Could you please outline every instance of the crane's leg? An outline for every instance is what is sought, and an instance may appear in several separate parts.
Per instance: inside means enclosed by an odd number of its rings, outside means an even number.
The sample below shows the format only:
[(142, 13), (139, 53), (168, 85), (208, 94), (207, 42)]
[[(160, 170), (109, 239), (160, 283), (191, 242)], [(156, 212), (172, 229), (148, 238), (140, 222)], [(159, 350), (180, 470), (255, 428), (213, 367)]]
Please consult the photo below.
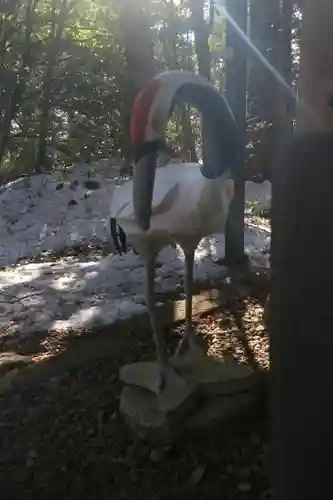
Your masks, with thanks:
[(121, 249), (123, 253), (127, 253), (127, 238), (125, 233), (121, 227), (121, 226), (118, 225), (119, 231), (119, 239), (121, 247)]
[(121, 254), (122, 252), (119, 244), (117, 228), (117, 222), (115, 218), (110, 217), (110, 222), (109, 220), (110, 226), (110, 235), (112, 239), (114, 247), (115, 253), (117, 253)]
[(155, 342), (156, 346), (157, 361), (158, 367), (157, 390), (160, 394), (165, 386), (167, 377), (172, 369), (169, 363), (166, 344), (165, 337), (158, 324), (156, 313), (156, 305), (154, 288), (155, 286), (155, 257), (147, 259), (146, 264), (146, 300)]
[(183, 355), (188, 348), (191, 347), (197, 352), (201, 354), (205, 354), (201, 347), (199, 343), (193, 326), (192, 313), (193, 282), (194, 264), (194, 258), (195, 250), (190, 250), (184, 251), (185, 255), (185, 277), (184, 281), (185, 295), (185, 317), (186, 319), (184, 335), (179, 344), (175, 354), (176, 356)]

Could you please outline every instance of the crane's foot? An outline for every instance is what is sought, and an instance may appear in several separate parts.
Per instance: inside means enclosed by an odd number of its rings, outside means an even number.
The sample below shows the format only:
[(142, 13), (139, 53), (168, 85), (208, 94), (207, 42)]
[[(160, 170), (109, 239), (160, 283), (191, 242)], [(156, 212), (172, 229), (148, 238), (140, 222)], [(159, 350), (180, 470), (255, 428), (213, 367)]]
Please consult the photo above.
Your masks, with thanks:
[(158, 365), (158, 371), (156, 383), (156, 391), (157, 395), (161, 395), (167, 388), (168, 384), (170, 389), (176, 384), (182, 383), (181, 385), (187, 384), (185, 380), (182, 376), (181, 372), (178, 367), (174, 367), (167, 363), (163, 363)]
[(194, 394), (196, 386), (186, 375), (182, 370), (164, 363), (164, 364), (158, 366), (159, 371), (158, 371), (156, 392), (158, 409), (166, 414), (177, 410)]
[(206, 351), (201, 344), (192, 325), (186, 328), (183, 338), (180, 341), (177, 348), (174, 356), (179, 357), (184, 356), (189, 350), (195, 355), (205, 355)]
[(167, 384), (168, 379), (171, 379), (172, 377), (176, 372), (174, 368), (172, 367), (167, 363), (163, 362), (164, 363), (159, 363), (158, 368), (157, 380), (156, 381), (157, 394), (161, 394), (165, 388)]

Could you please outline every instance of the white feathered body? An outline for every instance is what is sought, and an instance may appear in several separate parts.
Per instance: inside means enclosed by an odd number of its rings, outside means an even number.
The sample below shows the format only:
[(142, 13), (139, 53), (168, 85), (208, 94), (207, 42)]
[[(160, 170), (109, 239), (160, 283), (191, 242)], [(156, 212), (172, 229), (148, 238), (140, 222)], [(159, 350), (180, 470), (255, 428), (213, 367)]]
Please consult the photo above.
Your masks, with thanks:
[(207, 179), (201, 173), (199, 163), (171, 163), (156, 169), (156, 174), (153, 195), (150, 230), (143, 232), (137, 223), (132, 202), (133, 182), (129, 181), (115, 189), (110, 208), (110, 215), (115, 218), (126, 234), (128, 240), (140, 254), (157, 253), (171, 242), (179, 243), (186, 251), (186, 246), (195, 247), (200, 241), (204, 237), (224, 230), (230, 204), (234, 195), (234, 182), (227, 174), (215, 179)]

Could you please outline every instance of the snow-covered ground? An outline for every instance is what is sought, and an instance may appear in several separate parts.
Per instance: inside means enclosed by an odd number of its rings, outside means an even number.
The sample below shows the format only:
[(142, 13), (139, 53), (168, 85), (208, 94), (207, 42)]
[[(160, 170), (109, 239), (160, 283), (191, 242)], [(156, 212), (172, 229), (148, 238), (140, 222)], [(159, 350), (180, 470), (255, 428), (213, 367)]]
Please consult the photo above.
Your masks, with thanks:
[(119, 173), (116, 169), (111, 169), (109, 178), (92, 165), (79, 165), (65, 176), (58, 172), (51, 175), (43, 174), (19, 179), (4, 186), (0, 191), (0, 268), (15, 263), (19, 258), (38, 254), (44, 250), (59, 251), (66, 247), (93, 242), (98, 243), (107, 239), (107, 230), (106, 221), (110, 201)]
[[(32, 263), (5, 269), (0, 272), (0, 330), (3, 336), (25, 335), (38, 330), (83, 328), (114, 323), (118, 319), (128, 317), (145, 310), (144, 297), (144, 273), (141, 259), (131, 251), (125, 256), (114, 255), (84, 262), (69, 257), (50, 263)], [(0, 193), (0, 267), (6, 267), (16, 263), (20, 258), (38, 255), (42, 250), (57, 251), (80, 244), (105, 243), (108, 238), (108, 211), (115, 184), (120, 182), (118, 169), (101, 170), (100, 165), (80, 165), (69, 174), (38, 175), (28, 178), (20, 179), (1, 188)], [(224, 255), (224, 235), (216, 235), (203, 240), (197, 250), (195, 260), (195, 279), (209, 281), (221, 277), (222, 268), (213, 262)], [(183, 274), (183, 255), (179, 249), (167, 248), (160, 253), (156, 288), (160, 291), (172, 291), (181, 283)], [(262, 251), (269, 245), (270, 233), (268, 228), (258, 229), (249, 224), (245, 233), (246, 250), (254, 261), (264, 266), (268, 266), (268, 255)], [(261, 202), (255, 207), (260, 210), (270, 205), (270, 183), (260, 184), (246, 183), (246, 200)]]

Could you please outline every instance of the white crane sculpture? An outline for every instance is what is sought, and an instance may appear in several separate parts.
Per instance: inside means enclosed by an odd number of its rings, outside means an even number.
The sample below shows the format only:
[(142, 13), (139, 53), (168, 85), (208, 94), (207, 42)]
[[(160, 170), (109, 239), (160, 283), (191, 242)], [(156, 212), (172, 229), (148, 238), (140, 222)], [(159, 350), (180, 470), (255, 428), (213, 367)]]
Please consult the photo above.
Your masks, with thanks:
[[(139, 93), (134, 104), (131, 123), (131, 138), (135, 154), (133, 179), (122, 186), (116, 188), (111, 205), (111, 213), (125, 233), (128, 240), (145, 261), (146, 277), (146, 300), (156, 344), (158, 371), (156, 392), (161, 393), (169, 375), (174, 377), (175, 373), (168, 359), (165, 338), (157, 323), (155, 308), (154, 286), (155, 276), (155, 261), (159, 252), (171, 242), (179, 244), (185, 255), (186, 326), (184, 335), (175, 355), (178, 356), (185, 352), (186, 347), (196, 345), (196, 338), (192, 323), (192, 304), (194, 253), (197, 246), (202, 238), (224, 230), (230, 204), (234, 194), (234, 184), (230, 174), (238, 144), (236, 127), (233, 117), (225, 99), (208, 80), (190, 72), (180, 71), (169, 71), (156, 76)], [(211, 164), (183, 163), (171, 163), (165, 166), (156, 168), (158, 149), (163, 140), (167, 121), (174, 104), (180, 101), (193, 103), (201, 113), (210, 133), (211, 156), (212, 160)]]

